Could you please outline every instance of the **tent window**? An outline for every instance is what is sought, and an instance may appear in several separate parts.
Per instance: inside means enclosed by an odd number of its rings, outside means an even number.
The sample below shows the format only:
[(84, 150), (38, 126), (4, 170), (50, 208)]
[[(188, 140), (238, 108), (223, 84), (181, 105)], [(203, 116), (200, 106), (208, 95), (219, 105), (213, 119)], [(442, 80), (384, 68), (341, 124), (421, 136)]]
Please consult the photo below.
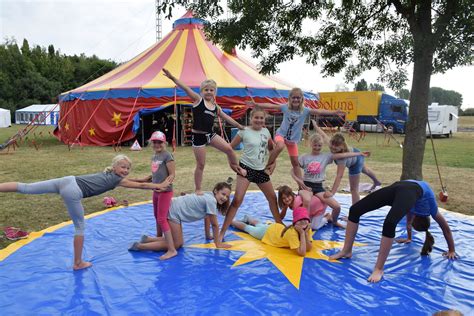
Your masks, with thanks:
[(453, 120), (453, 116), (450, 112), (449, 117), (449, 121), (452, 121)]

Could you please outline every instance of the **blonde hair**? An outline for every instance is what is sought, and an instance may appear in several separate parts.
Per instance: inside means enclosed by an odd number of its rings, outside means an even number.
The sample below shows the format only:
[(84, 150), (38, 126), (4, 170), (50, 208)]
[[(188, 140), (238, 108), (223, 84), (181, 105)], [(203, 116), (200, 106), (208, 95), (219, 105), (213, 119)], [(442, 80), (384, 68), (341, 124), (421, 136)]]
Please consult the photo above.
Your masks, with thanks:
[(288, 98), (288, 108), (291, 109), (291, 97), (295, 94), (300, 94), (301, 96), (300, 102), (299, 106), (298, 111), (301, 112), (303, 111), (304, 103), (304, 94), (301, 88), (292, 88), (289, 93)]
[(349, 152), (349, 148), (345, 140), (344, 136), (340, 133), (335, 133), (330, 140), (330, 144), (333, 145), (338, 146), (342, 145), (343, 149), (343, 152)]
[(126, 156), (127, 155), (120, 154), (118, 155), (116, 155), (112, 160), (112, 164), (104, 169), (105, 174), (106, 173), (109, 173), (113, 171), (113, 169), (120, 161), (125, 160), (131, 165), (132, 163), (131, 159)]
[(200, 87), (200, 91), (201, 91), (206, 87), (210, 86), (214, 88), (215, 88), (215, 92), (217, 93), (217, 84), (214, 80), (210, 79), (207, 79), (202, 82), (201, 81)]
[(322, 144), (324, 143), (322, 136), (318, 133), (314, 133), (310, 136), (309, 140), (311, 145), (312, 144), (315, 142), (319, 142), (317, 143)]

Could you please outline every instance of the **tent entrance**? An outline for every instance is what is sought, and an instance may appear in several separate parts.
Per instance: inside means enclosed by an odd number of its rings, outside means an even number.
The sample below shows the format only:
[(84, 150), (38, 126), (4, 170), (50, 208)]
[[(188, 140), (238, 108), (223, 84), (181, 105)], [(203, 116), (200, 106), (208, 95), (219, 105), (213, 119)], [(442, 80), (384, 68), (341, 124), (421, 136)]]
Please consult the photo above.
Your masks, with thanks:
[(184, 115), (188, 115), (192, 105), (190, 104), (178, 104), (176, 107), (176, 127), (174, 121), (175, 115), (174, 110), (174, 106), (170, 106), (147, 109), (140, 110), (137, 114), (134, 119), (133, 131), (141, 146), (147, 146), (147, 141), (153, 132), (159, 130), (165, 133), (168, 145), (172, 146), (173, 134), (173, 128), (177, 129), (174, 134), (177, 145), (191, 145), (187, 140), (187, 135), (184, 130), (189, 128), (189, 117), (185, 120)]

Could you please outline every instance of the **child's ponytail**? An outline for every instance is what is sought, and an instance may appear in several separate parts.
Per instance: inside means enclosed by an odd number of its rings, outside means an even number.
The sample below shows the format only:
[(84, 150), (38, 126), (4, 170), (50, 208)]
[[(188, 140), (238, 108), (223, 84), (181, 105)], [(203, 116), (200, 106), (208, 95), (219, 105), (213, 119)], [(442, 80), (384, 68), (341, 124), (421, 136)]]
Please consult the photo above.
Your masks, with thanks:
[(432, 250), (434, 243), (434, 238), (428, 230), (430, 226), (430, 218), (427, 216), (419, 216), (415, 215), (412, 223), (412, 227), (416, 230), (421, 232), (424, 231), (426, 232), (425, 240), (421, 251), (421, 255), (428, 255)]

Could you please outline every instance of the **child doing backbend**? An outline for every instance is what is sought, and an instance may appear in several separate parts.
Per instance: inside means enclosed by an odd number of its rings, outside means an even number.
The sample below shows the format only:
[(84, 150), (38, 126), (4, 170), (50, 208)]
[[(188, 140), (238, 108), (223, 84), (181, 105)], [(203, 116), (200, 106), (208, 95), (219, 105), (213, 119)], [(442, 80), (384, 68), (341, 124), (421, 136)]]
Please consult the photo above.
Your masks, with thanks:
[(323, 181), (325, 181), (325, 170), (328, 164), (332, 163), (333, 160), (359, 156), (369, 156), (370, 152), (354, 152), (333, 154), (331, 153), (322, 153), (323, 139), (317, 132), (310, 137), (311, 153), (303, 155), (299, 157), (299, 164), (304, 172), (304, 178), (300, 177), (292, 171), (292, 177), (302, 189), (299, 193), (303, 200), (303, 204), (305, 207), (309, 207), (312, 195), (317, 195), (320, 200), (332, 208), (332, 214), (330, 221), (335, 225), (344, 228), (344, 226), (337, 222), (340, 211), (340, 205), (333, 197), (332, 192), (326, 192), (323, 186)]
[(242, 130), (244, 127), (222, 111), (222, 110), (216, 103), (215, 99), (217, 91), (217, 86), (215, 80), (206, 80), (201, 83), (200, 90), (200, 94), (196, 93), (189, 87), (171, 74), (167, 69), (163, 69), (164, 75), (174, 82), (178, 86), (185, 91), (188, 96), (194, 101), (192, 111), (193, 115), (192, 142), (193, 151), (196, 159), (196, 166), (194, 174), (195, 188), (196, 194), (202, 194), (201, 187), (206, 156), (206, 145), (210, 145), (226, 154), (231, 168), (237, 173), (245, 177), (246, 171), (239, 166), (236, 156), (231, 146), (223, 139), (213, 131), (214, 119), (219, 116), (232, 125)]
[(326, 115), (336, 114), (341, 115), (345, 113), (341, 111), (333, 111), (308, 108), (304, 106), (304, 96), (303, 91), (299, 88), (293, 88), (288, 95), (288, 104), (276, 104), (264, 103), (246, 102), (251, 106), (257, 105), (265, 109), (269, 109), (280, 110), (283, 114), (283, 118), (281, 126), (277, 130), (274, 139), (276, 144), (275, 149), (270, 156), (267, 164), (266, 171), (268, 174), (272, 174), (276, 164), (276, 160), (278, 156), (283, 150), (286, 145), (294, 173), (300, 177), (301, 177), (301, 173), (299, 169), (298, 158), (298, 143), (300, 142), (302, 135), (302, 130), (306, 119), (310, 114), (315, 115), (328, 114)]
[(378, 282), (382, 277), (385, 262), (391, 249), (397, 225), (402, 218), (407, 215), (407, 239), (400, 239), (399, 242), (406, 243), (411, 241), (411, 227), (421, 231), (426, 231), (426, 239), (423, 247), (422, 254), (427, 254), (431, 252), (434, 239), (428, 231), (429, 225), (429, 215), (438, 223), (442, 230), (448, 246), (448, 251), (442, 254), (449, 259), (456, 259), (454, 242), (450, 228), (447, 222), (438, 209), (434, 193), (426, 182), (413, 180), (397, 181), (389, 186), (375, 191), (351, 206), (349, 213), (347, 227), (343, 249), (334, 255), (330, 256), (331, 259), (348, 258), (352, 257), (352, 248), (358, 229), (360, 217), (366, 213), (380, 208), (387, 205), (392, 206), (386, 217), (383, 225), (382, 236), (379, 253), (377, 259), (374, 269), (368, 280), (370, 282)]
[(98, 195), (113, 189), (118, 186), (129, 188), (161, 190), (166, 189), (171, 183), (168, 179), (159, 184), (149, 183), (140, 183), (126, 179), (131, 169), (131, 161), (126, 155), (118, 155), (112, 159), (112, 165), (103, 172), (79, 176), (70, 176), (33, 183), (26, 183), (10, 182), (0, 184), (0, 192), (16, 192), (26, 194), (38, 194), (55, 193), (60, 195), (73, 222), (75, 230), (74, 241), (74, 262), (73, 269), (77, 270), (90, 267), (92, 263), (83, 260), (82, 255), (84, 239), (84, 209), (81, 202), (82, 198), (86, 198)]
[[(175, 249), (180, 249), (183, 245), (183, 238), (182, 223), (198, 221), (208, 216), (212, 225), (214, 237), (219, 235), (219, 227), (217, 217), (217, 211), (225, 215), (229, 205), (229, 198), (231, 191), (231, 186), (227, 183), (221, 182), (216, 184), (212, 192), (207, 192), (201, 195), (193, 194), (189, 194), (173, 198), (171, 204), (168, 217), (170, 228), (173, 238)], [(159, 251), (168, 250), (168, 246), (166, 240), (162, 237), (158, 237), (142, 236), (141, 240), (132, 244), (129, 251), (139, 251), (144, 250)], [(219, 248), (230, 248), (230, 245), (222, 243), (215, 237), (215, 245)]]
[(233, 221), (232, 226), (238, 229), (246, 232), (255, 238), (260, 240), (264, 243), (271, 246), (282, 248), (289, 248), (296, 251), (297, 255), (304, 256), (312, 249), (312, 233), (308, 212), (304, 207), (294, 208), (293, 215), (293, 224), (287, 227), (280, 223), (267, 224), (259, 223), (258, 220), (245, 216), (243, 221)]
[[(166, 149), (166, 135), (160, 131), (155, 131), (151, 136), (149, 141), (152, 142), (154, 153), (151, 160), (151, 175), (142, 179), (135, 180), (141, 182), (146, 182), (161, 183), (166, 180), (172, 182), (175, 177), (175, 162), (173, 156)], [(168, 245), (168, 250), (160, 259), (165, 260), (177, 255), (168, 221), (168, 214), (172, 197), (173, 199), (173, 188), (171, 184), (168, 188), (164, 189), (159, 192), (155, 191), (153, 193), (153, 210), (156, 223), (157, 237), (161, 236), (162, 232)]]
[[(280, 209), (280, 218), (283, 220), (286, 214), (288, 208), (293, 210), (297, 208), (303, 206), (303, 201), (300, 195), (296, 195), (290, 187), (286, 185), (284, 185), (278, 188), (278, 205)], [(311, 227), (313, 230), (317, 230), (324, 226), (328, 221), (332, 215), (329, 213), (325, 213), (327, 205), (320, 200), (316, 195), (312, 195), (311, 200), (309, 206), (309, 215), (311, 223)]]
[[(373, 182), (371, 189), (372, 191), (381, 185), (381, 183), (377, 178), (373, 171), (366, 166), (364, 156), (357, 156), (355, 157), (334, 160), (337, 166), (337, 173), (331, 191), (333, 195), (337, 192), (343, 176), (346, 166), (349, 171), (349, 182), (352, 199), (352, 204), (353, 204), (360, 200), (359, 188), (360, 178), (360, 174), (362, 173), (368, 176)], [(344, 137), (341, 133), (337, 133), (330, 138), (327, 135), (317, 124), (316, 121), (312, 120), (313, 125), (317, 131), (329, 145), (329, 149), (333, 154), (349, 152), (360, 152), (360, 149), (349, 147), (346, 142)]]
[(250, 114), (250, 125), (243, 130), (240, 130), (231, 142), (231, 146), (234, 148), (242, 142), (243, 144), (243, 152), (240, 158), (240, 167), (246, 170), (246, 176), (237, 175), (236, 187), (233, 199), (220, 232), (219, 239), (222, 240), (238, 209), (242, 203), (250, 183), (255, 183), (264, 194), (268, 202), (269, 207), (276, 222), (281, 222), (279, 215), (276, 196), (269, 175), (265, 172), (265, 168), (268, 157), (268, 152), (273, 149), (273, 143), (270, 132), (264, 126), (266, 113), (261, 108), (255, 107)]

